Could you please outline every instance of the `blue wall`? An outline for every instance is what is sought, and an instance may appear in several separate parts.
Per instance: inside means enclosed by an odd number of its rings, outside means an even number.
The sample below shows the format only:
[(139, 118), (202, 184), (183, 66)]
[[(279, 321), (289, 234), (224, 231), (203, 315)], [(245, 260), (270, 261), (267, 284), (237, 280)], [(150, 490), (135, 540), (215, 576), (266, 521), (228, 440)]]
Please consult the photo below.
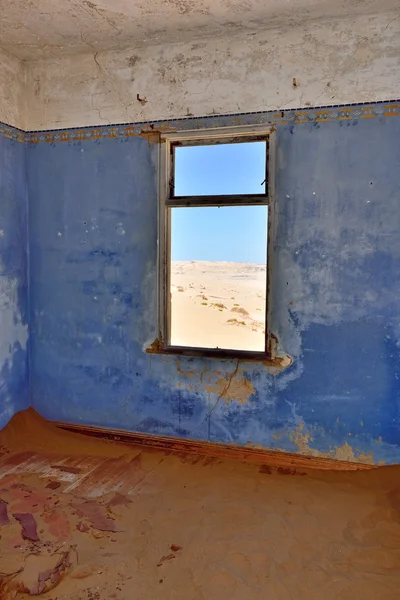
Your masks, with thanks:
[(0, 133), (0, 429), (7, 423), (14, 413), (29, 406), (28, 357), (28, 290), (27, 267), (27, 199), (25, 149), (24, 143), (4, 136)]
[[(32, 406), (49, 419), (201, 440), (258, 446), (316, 455), (378, 463), (400, 462), (400, 150), (400, 118), (377, 116), (372, 119), (331, 120), (281, 124), (277, 128), (277, 171), (276, 176), (277, 222), (272, 277), (272, 330), (278, 335), (282, 349), (294, 358), (292, 366), (276, 374), (263, 364), (241, 363), (225, 396), (217, 402), (237, 366), (235, 361), (205, 360), (146, 354), (144, 350), (157, 336), (157, 192), (156, 147), (139, 136), (94, 139), (54, 140), (32, 144), (28, 150), (28, 180), (30, 204), (31, 316), (32, 358), (31, 372)], [(221, 121), (208, 119), (201, 126), (210, 126)]]

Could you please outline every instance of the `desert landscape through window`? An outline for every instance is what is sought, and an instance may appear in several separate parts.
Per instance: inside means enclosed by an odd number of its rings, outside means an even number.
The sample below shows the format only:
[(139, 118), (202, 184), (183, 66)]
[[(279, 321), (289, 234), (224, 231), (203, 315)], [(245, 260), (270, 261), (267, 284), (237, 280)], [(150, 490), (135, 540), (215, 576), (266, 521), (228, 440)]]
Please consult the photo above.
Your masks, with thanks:
[[(170, 345), (212, 349), (216, 348), (262, 352), (265, 348), (267, 269), (267, 235), (268, 207), (257, 205), (234, 205), (228, 206), (176, 207), (171, 209), (171, 254), (170, 277), (171, 318)], [(215, 146), (198, 146), (178, 148), (175, 159), (175, 194), (180, 195), (209, 195), (262, 193), (265, 188), (265, 173), (266, 145), (262, 141), (236, 144), (222, 144)]]

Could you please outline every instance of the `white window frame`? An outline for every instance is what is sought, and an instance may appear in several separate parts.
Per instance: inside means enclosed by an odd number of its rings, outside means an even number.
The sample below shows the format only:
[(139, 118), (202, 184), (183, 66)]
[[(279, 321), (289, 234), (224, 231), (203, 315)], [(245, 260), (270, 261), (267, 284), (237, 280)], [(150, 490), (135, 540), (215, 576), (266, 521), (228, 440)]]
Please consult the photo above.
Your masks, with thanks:
[[(274, 126), (256, 125), (183, 131), (163, 134), (160, 137), (159, 171), (158, 240), (158, 306), (159, 330), (157, 346), (159, 352), (177, 355), (245, 359), (254, 360), (274, 360), (275, 337), (270, 333), (270, 273), (273, 244), (274, 177), (275, 171), (275, 130)], [(202, 348), (183, 346), (171, 346), (170, 341), (171, 309), (170, 280), (171, 250), (171, 211), (173, 207), (239, 206), (268, 205), (268, 230), (266, 254), (267, 258), (267, 276), (265, 330), (265, 350), (260, 352), (243, 350)], [(265, 175), (266, 187), (265, 192), (258, 194), (191, 196), (173, 196), (174, 181), (174, 171), (173, 148), (177, 145), (197, 145), (251, 141), (261, 141), (267, 142), (266, 171)]]

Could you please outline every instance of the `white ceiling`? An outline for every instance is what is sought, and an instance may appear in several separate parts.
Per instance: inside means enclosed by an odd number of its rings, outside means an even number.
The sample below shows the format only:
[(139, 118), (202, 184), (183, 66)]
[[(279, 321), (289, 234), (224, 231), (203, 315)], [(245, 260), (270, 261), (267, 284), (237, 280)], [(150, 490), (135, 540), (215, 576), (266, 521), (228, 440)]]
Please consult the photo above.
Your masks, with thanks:
[(184, 41), (239, 32), (247, 32), (283, 27), (292, 27), (304, 21), (332, 18), (350, 18), (357, 15), (379, 13), (399, 9), (400, 0), (0, 0), (0, 47), (25, 60), (91, 51), (95, 52), (110, 49), (159, 43)]

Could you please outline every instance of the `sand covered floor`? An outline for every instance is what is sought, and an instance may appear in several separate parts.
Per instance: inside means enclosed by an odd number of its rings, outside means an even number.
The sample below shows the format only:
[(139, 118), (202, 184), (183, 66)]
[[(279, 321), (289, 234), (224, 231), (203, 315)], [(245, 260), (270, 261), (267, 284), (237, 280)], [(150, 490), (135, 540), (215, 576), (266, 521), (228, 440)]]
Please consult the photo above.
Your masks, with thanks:
[(172, 262), (171, 271), (171, 345), (196, 346), (200, 347), (263, 351), (265, 343), (265, 309), (266, 287), (266, 266), (247, 263), (195, 261)]
[(103, 441), (59, 430), (29, 410), (16, 415), (0, 435), (0, 599), (8, 600), (40, 594), (47, 599), (102, 600), (115, 599), (142, 600), (397, 600), (400, 596), (400, 467), (394, 467), (347, 473), (278, 468), (271, 465), (249, 463), (203, 456), (152, 451), (136, 446)]

